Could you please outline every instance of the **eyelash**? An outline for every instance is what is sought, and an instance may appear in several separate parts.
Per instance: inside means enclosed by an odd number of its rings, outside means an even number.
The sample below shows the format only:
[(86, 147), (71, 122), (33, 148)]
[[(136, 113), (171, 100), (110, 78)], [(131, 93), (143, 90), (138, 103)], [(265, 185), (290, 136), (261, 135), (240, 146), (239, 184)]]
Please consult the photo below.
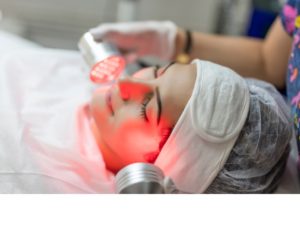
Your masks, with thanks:
[(158, 66), (160, 65), (156, 65), (154, 68), (154, 77), (157, 78), (158, 76), (158, 71), (160, 67)]
[(153, 96), (153, 93), (150, 93), (146, 95), (142, 103), (141, 104), (140, 115), (147, 123), (148, 121), (148, 119), (146, 115), (146, 107), (148, 103), (149, 103)]

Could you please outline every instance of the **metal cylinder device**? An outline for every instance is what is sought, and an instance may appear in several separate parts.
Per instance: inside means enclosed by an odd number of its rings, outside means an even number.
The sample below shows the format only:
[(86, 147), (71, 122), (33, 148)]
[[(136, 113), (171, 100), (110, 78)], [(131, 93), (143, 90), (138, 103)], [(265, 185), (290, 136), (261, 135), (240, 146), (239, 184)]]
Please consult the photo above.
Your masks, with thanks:
[(117, 48), (113, 44), (105, 42), (100, 42), (96, 41), (91, 33), (87, 31), (81, 38), (78, 45), (83, 57), (90, 68), (90, 79), (95, 83), (102, 84), (111, 83), (117, 79), (125, 69), (125, 59), (121, 55)]
[(157, 167), (151, 164), (145, 163), (135, 163), (130, 165), (129, 165), (122, 169), (116, 176), (116, 189), (117, 193), (122, 194), (164, 194), (165, 192), (163, 182), (165, 177), (162, 171)]

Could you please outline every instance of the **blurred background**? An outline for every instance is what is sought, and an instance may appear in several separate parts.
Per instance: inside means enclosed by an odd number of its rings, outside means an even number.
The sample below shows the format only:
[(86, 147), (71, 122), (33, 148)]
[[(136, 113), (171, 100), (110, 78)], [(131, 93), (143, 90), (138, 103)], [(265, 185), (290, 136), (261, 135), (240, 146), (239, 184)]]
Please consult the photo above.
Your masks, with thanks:
[(0, 28), (17, 34), (28, 39), (48, 47), (70, 49), (77, 49), (77, 42), (81, 35), (90, 28), (98, 25), (104, 22), (109, 22), (143, 20), (171, 20), (181, 27), (204, 32), (237, 35), (246, 35), (256, 37), (264, 37), (268, 28), (276, 17), (284, 1), (276, 0), (159, 0), (67, 0), (0, 0)]

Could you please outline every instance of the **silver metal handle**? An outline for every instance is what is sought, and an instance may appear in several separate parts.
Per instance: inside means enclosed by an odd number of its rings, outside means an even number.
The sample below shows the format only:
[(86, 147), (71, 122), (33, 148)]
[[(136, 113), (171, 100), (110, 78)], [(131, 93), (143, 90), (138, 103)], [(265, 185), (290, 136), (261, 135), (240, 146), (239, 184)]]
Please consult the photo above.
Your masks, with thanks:
[(95, 41), (93, 35), (89, 32), (88, 32), (83, 35), (79, 41), (78, 46), (82, 54), (82, 55), (87, 63), (91, 68), (97, 63), (111, 56), (121, 55), (117, 48), (114, 45), (110, 43), (104, 42), (99, 42)]
[(157, 167), (153, 165), (146, 163), (136, 163), (127, 166), (120, 171), (116, 176), (116, 189), (117, 193), (124, 194), (161, 194), (165, 193), (163, 184), (164, 180), (164, 175), (162, 171)]

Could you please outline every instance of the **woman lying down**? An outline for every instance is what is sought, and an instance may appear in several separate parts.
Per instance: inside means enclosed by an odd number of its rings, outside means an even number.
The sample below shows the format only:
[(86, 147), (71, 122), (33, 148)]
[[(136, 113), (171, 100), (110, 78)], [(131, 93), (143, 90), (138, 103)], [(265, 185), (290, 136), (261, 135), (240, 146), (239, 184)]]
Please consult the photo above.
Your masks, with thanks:
[(85, 64), (78, 53), (65, 51), (34, 48), (7, 54), (0, 59), (0, 117), (0, 192), (5, 193), (115, 193), (115, 174), (126, 165), (137, 162), (150, 162), (161, 168), (165, 174), (173, 180), (179, 190), (195, 193), (271, 193), (276, 190), (284, 170), (289, 153), (289, 143), (292, 133), (292, 128), (289, 110), (279, 93), (270, 85), (260, 81), (244, 79), (229, 69), (209, 62), (197, 60), (188, 65), (173, 64), (160, 68), (146, 68), (130, 77), (121, 79), (111, 87), (95, 86), (89, 82)]

